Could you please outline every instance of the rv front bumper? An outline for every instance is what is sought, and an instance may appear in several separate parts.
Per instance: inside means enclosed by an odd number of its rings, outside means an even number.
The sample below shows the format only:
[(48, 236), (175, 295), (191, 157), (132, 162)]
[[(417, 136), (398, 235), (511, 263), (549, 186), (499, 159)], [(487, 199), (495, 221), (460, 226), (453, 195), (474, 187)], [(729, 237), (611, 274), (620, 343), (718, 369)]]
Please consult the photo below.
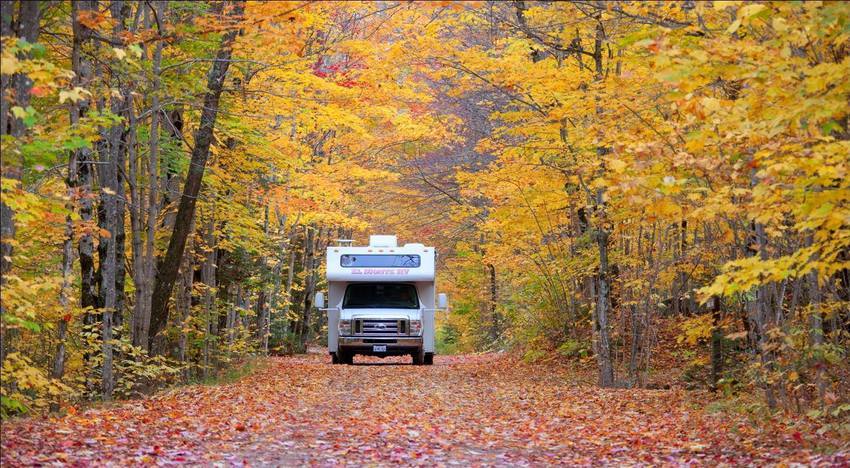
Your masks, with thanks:
[[(402, 355), (417, 351), (423, 347), (423, 340), (421, 336), (415, 337), (385, 336), (387, 337), (370, 336), (368, 337), (339, 337), (338, 345), (341, 350), (352, 352), (359, 354), (392, 355)], [(375, 345), (386, 346), (386, 351), (374, 353)]]

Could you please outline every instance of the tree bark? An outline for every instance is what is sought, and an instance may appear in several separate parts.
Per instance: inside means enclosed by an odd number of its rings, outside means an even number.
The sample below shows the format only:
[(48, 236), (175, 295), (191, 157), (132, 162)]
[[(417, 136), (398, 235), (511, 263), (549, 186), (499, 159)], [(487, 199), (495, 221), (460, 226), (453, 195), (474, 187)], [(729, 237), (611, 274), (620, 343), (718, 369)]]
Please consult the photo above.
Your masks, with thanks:
[[(159, 97), (161, 60), (163, 47), (162, 41), (158, 41), (152, 53), (152, 70), (153, 78), (151, 88), (151, 117), (147, 171), (149, 192), (146, 200), (147, 214), (147, 222), (144, 228), (146, 232), (144, 248), (140, 257), (140, 263), (135, 272), (138, 276), (136, 280), (137, 288), (133, 319), (133, 344), (150, 351), (150, 330), (151, 312), (154, 283), (156, 273), (155, 242), (159, 203), (158, 189), (159, 185), (159, 124), (161, 111)], [(165, 1), (154, 1), (151, 7), (152, 14), (160, 21), (164, 14)], [(146, 11), (145, 23), (151, 21)]]
[(291, 309), (292, 301), (292, 293), (294, 281), (294, 276), (296, 261), (297, 250), (295, 247), (296, 231), (297, 225), (293, 225), (291, 231), (289, 238), (289, 259), (287, 271), (287, 276), (285, 300), (286, 301), (284, 306), (283, 315), (284, 320), (289, 320), (289, 313)]
[[(21, 119), (6, 115), (12, 107), (12, 102), (5, 100), (10, 87), (14, 92), (14, 104), (23, 108), (29, 107), (30, 93), (34, 82), (25, 74), (15, 74), (10, 78), (4, 76), (0, 87), (3, 119), (0, 134), (20, 138), (26, 133), (26, 127)], [(11, 12), (3, 12), (2, 31), (3, 36), (14, 35), (32, 44), (38, 41), (41, 11), (40, 2), (18, 2), (18, 17), (14, 18)], [(9, 272), (12, 266), (13, 247), (9, 241), (15, 237), (14, 211), (0, 199), (0, 287), (3, 283), (5, 275)], [(0, 303), (0, 364), (11, 349), (12, 343), (11, 330), (6, 328), (6, 321), (2, 319), (5, 310)], [(3, 166), (2, 177), (20, 181), (22, 173), (22, 161), (17, 161), (17, 165), (12, 164), (7, 160)]]
[[(603, 189), (598, 189), (596, 195), (594, 203), (598, 217), (595, 234), (599, 255), (599, 268), (597, 279), (596, 327), (599, 336), (598, 343), (599, 384), (604, 387), (613, 386), (614, 378), (608, 319), (611, 311), (610, 279), (608, 247), (610, 232), (607, 226), (606, 210)], [(600, 17), (596, 17), (597, 22), (593, 56), (595, 64), (595, 81), (600, 81), (604, 78), (603, 69), (602, 47), (605, 36)], [(604, 147), (598, 147), (596, 152), (600, 159), (610, 151)], [(602, 110), (598, 103), (600, 97), (596, 96), (596, 115), (602, 114)]]
[[(71, 288), (73, 259), (73, 222), (70, 214), (66, 216), (65, 233), (63, 244), (62, 274), (63, 280), (59, 300), (65, 315), (57, 321), (57, 342), (51, 370), (51, 378), (60, 381), (64, 373), (66, 354), (65, 342), (68, 324), (72, 319), (72, 308), (69, 297)], [(70, 183), (66, 183), (69, 199), (66, 205), (70, 213), (73, 208), (73, 190)], [(76, 166), (73, 154), (69, 162), (69, 180), (75, 177)], [(58, 411), (60, 406), (59, 401), (50, 403), (50, 410), (54, 412)]]
[(614, 377), (610, 343), (608, 318), (610, 311), (610, 293), (608, 251), (609, 232), (603, 227), (599, 226), (596, 232), (596, 237), (599, 254), (599, 270), (597, 278), (596, 326), (598, 337), (598, 347), (599, 385), (603, 387), (611, 387), (614, 383)]
[(489, 310), (491, 321), (491, 340), (494, 344), (497, 342), (501, 333), (501, 319), (498, 310), (498, 289), (495, 265), (488, 263), (486, 265), (488, 271), (489, 287)]
[(310, 315), (310, 311), (312, 304), (312, 300), (311, 296), (314, 288), (313, 280), (314, 272), (314, 251), (313, 247), (314, 243), (315, 229), (306, 226), (304, 247), (305, 251), (304, 264), (304, 269), (305, 273), (304, 280), (304, 288), (302, 300), (302, 305), (301, 318), (298, 331), (301, 347), (304, 348), (308, 334)]
[(268, 354), (269, 319), (269, 312), (266, 289), (259, 292), (256, 306), (257, 320), (257, 337), (260, 344), (260, 348), (263, 354)]
[[(229, 65), (232, 52), (231, 47), (238, 33), (238, 29), (232, 29), (223, 36), (222, 43), (208, 77), (208, 83), (201, 115), (200, 125), (195, 135), (195, 145), (193, 149), (187, 177), (174, 226), (166, 254), (158, 264), (156, 280), (152, 299), (149, 343), (165, 327), (168, 317), (168, 301), (173, 289), (179, 267), (190, 231), (191, 222), (194, 216), (196, 202), (200, 189), (206, 163), (208, 157), (224, 81)], [(234, 3), (229, 15), (234, 20), (239, 20), (244, 10), (244, 2), (240, 1)]]
[(184, 373), (184, 379), (188, 378), (187, 354), (188, 336), (186, 331), (187, 323), (191, 313), (191, 305), (194, 270), (194, 264), (191, 246), (187, 250), (181, 265), (180, 276), (180, 281), (176, 294), (175, 307), (178, 314), (178, 326), (180, 330), (180, 334), (178, 342), (178, 347), (177, 358), (187, 369)]
[[(111, 400), (114, 387), (113, 362), (113, 349), (114, 321), (122, 312), (118, 307), (118, 284), (123, 288), (123, 273), (118, 273), (124, 269), (123, 259), (124, 255), (123, 202), (124, 190), (119, 178), (119, 174), (124, 163), (122, 138), (124, 131), (124, 125), (119, 123), (102, 130), (102, 142), (100, 155), (101, 163), (98, 172), (101, 190), (99, 216), (99, 225), (108, 235), (100, 237), (99, 246), (99, 297), (102, 307), (102, 348), (103, 356), (102, 379), (103, 399)], [(120, 40), (120, 35), (125, 29), (125, 21), (129, 13), (130, 6), (121, 1), (113, 1), (110, 5), (110, 12), (114, 22), (112, 33), (114, 40)], [(128, 104), (121, 99), (127, 92), (121, 92), (118, 97), (114, 96), (110, 97), (110, 112), (115, 115), (122, 115), (126, 113), (124, 107)]]
[[(821, 308), (822, 296), (821, 289), (818, 280), (818, 271), (814, 270), (807, 275), (809, 294), (809, 299), (811, 306), (809, 318), (809, 336), (810, 344), (816, 351), (815, 356), (821, 356), (820, 349), (824, 343), (823, 312)], [(825, 407), (826, 382), (823, 376), (824, 363), (822, 357), (817, 357), (815, 383), (817, 387), (821, 410)], [(809, 247), (812, 243), (812, 237), (810, 234), (807, 239), (807, 243)]]
[[(91, 44), (92, 31), (78, 20), (80, 13), (97, 10), (97, 0), (87, 0), (71, 3), (73, 39), (71, 63), (75, 76), (72, 85), (88, 88), (93, 80), (94, 67), (84, 48)], [(96, 320), (92, 309), (97, 308), (97, 297), (95, 290), (94, 240), (90, 229), (86, 229), (79, 237), (77, 246), (80, 266), (80, 306), (85, 310), (84, 325), (89, 329)], [(68, 182), (76, 193), (79, 206), (80, 224), (90, 228), (93, 223), (93, 201), (92, 184), (94, 159), (92, 148), (86, 147), (78, 150), (70, 157), (76, 166), (75, 177)], [(72, 125), (77, 123), (88, 114), (91, 104), (91, 98), (84, 98), (71, 105), (70, 118)], [(85, 388), (90, 389), (93, 385), (86, 374)], [(87, 350), (84, 354), (84, 361), (89, 364), (91, 357)]]
[(720, 327), (721, 323), (721, 298), (716, 296), (711, 299), (712, 305), (712, 321), (711, 344), (711, 369), (710, 374), (711, 388), (716, 389), (723, 372), (723, 356), (722, 343), (723, 335)]
[(201, 268), (201, 281), (204, 285), (203, 308), (206, 318), (205, 323), (204, 348), (204, 366), (202, 371), (205, 379), (211, 363), (211, 341), (217, 336), (218, 330), (218, 314), (215, 308), (216, 266), (216, 255), (214, 231), (214, 220), (212, 217), (208, 223), (204, 237), (204, 242), (207, 253)]

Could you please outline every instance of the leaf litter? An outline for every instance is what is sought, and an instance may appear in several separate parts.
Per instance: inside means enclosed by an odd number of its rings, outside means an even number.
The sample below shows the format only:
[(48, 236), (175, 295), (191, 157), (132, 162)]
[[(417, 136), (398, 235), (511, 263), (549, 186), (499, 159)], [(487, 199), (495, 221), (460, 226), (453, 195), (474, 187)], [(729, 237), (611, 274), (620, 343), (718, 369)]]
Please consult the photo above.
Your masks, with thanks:
[(556, 464), (581, 465), (763, 465), (768, 464), (847, 465), (850, 461), (846, 448), (825, 456), (815, 451), (817, 434), (805, 435), (776, 421), (755, 425), (741, 416), (706, 413), (693, 393), (682, 390), (600, 389), (560, 367), (528, 365), (506, 356), (490, 354), (436, 357), (434, 366), (411, 366), (402, 358), (359, 358), (355, 366), (331, 365), (326, 354), (270, 358), (269, 364), (236, 382), (217, 386), (188, 386), (143, 399), (74, 412), (61, 417), (22, 419), (3, 423), (1, 463), (5, 466), (65, 464), (75, 466), (98, 465), (152, 465), (209, 464), (254, 466), (277, 465), (345, 465), (538, 466)]

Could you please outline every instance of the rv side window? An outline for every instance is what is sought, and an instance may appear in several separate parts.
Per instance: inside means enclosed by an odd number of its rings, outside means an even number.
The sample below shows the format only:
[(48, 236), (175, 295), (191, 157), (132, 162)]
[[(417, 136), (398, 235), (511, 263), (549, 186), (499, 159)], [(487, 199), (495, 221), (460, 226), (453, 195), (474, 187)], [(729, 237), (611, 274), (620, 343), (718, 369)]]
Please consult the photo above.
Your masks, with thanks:
[(419, 303), (415, 287), (409, 284), (393, 283), (355, 283), (347, 286), (343, 303), (343, 308), (382, 308), (405, 309), (419, 309)]
[(357, 255), (345, 254), (340, 257), (341, 267), (389, 267), (412, 268), (419, 268), (421, 260), (419, 255), (381, 255), (377, 254), (369, 255)]

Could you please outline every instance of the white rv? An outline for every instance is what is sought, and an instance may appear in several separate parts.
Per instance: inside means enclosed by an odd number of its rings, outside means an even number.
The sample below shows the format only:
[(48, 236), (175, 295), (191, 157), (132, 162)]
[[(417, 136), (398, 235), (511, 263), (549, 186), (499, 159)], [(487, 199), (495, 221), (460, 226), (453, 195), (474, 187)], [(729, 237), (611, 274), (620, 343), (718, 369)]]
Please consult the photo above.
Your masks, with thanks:
[(354, 355), (389, 356), (410, 355), (415, 365), (432, 364), (435, 351), (435, 311), (446, 308), (447, 300), (445, 294), (435, 295), (435, 249), (421, 244), (406, 244), (401, 247), (397, 246), (396, 235), (372, 235), (367, 247), (350, 246), (351, 241), (341, 241), (348, 244), (327, 248), (328, 308), (324, 303), (324, 293), (316, 293), (315, 306), (328, 312), (328, 349), (334, 364), (352, 364)]

